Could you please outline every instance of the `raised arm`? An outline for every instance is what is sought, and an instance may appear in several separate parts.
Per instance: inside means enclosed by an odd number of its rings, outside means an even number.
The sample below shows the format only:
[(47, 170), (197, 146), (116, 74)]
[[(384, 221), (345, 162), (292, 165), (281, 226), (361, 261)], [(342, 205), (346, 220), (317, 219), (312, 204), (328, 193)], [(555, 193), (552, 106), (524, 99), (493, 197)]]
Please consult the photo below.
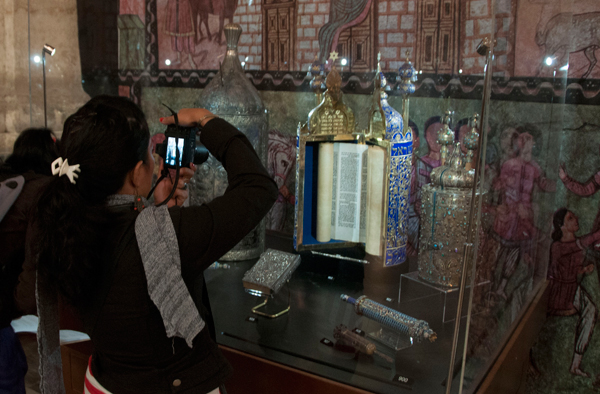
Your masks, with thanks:
[(220, 161), (227, 172), (228, 186), (225, 194), (202, 206), (185, 208), (173, 207), (170, 211), (178, 235), (183, 275), (195, 277), (234, 246), (259, 223), (269, 210), (278, 196), (277, 186), (268, 174), (247, 138), (233, 126), (221, 119), (209, 119), (202, 129), (200, 140), (215, 158)]
[(587, 182), (583, 183), (577, 181), (572, 178), (567, 174), (563, 164), (560, 168), (559, 172), (560, 178), (567, 189), (579, 196), (591, 196), (600, 189), (600, 172), (593, 175)]
[(579, 244), (584, 248), (586, 248), (593, 245), (594, 244), (598, 243), (600, 240), (600, 230), (597, 231), (586, 235), (579, 238)]

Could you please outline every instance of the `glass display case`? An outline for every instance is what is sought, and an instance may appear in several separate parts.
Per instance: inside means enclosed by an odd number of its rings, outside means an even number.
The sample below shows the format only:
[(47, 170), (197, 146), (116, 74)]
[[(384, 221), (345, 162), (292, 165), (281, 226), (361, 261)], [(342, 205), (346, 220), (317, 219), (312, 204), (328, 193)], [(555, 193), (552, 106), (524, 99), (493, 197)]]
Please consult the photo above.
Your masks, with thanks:
[[(238, 50), (241, 70), (257, 91), (269, 114), (268, 167), (281, 193), (266, 221), (267, 247), (299, 255), (302, 261), (289, 280), (261, 309), (266, 314), (289, 307), (289, 312), (275, 318), (252, 313), (262, 300), (245, 291), (241, 280), (258, 259), (217, 264), (205, 273), (220, 345), (366, 391), (378, 393), (475, 393), (536, 295), (548, 281), (550, 297), (548, 313), (556, 326), (576, 325), (573, 319), (561, 319), (566, 310), (580, 321), (570, 367), (578, 370), (589, 355), (599, 291), (592, 270), (580, 270), (598, 261), (598, 248), (584, 235), (598, 232), (598, 200), (600, 72), (594, 53), (599, 44), (586, 27), (599, 22), (600, 5), (574, 2), (520, 2), (481, 0), (354, 1), (348, 10), (337, 0), (240, 0), (205, 14), (195, 1), (155, 0), (29, 0), (28, 23), (21, 17), (15, 30), (29, 37), (29, 70), (21, 71), (30, 88), (22, 127), (44, 125), (41, 50), (47, 42), (57, 50), (45, 63), (48, 126), (60, 134), (63, 120), (90, 97), (104, 92), (129, 97), (143, 108), (153, 135), (164, 131), (158, 120), (164, 103), (175, 110), (194, 105), (217, 72), (227, 50), (223, 28), (227, 22), (240, 24), (242, 31)], [(383, 160), (392, 160), (392, 145), (372, 130), (392, 125), (380, 102), (385, 95), (386, 104), (398, 114), (403, 135), (411, 134), (411, 149), (404, 173), (404, 197), (393, 201), (391, 171), (354, 167), (355, 195), (368, 200), (374, 193), (361, 185), (363, 172), (380, 188), (379, 205), (397, 204), (396, 222), (386, 220), (391, 208), (379, 208), (378, 241), (389, 242), (388, 223), (404, 250), (393, 264), (386, 264), (385, 246), (369, 250), (365, 236), (319, 238), (317, 226), (332, 231), (331, 218), (317, 211), (320, 182), (325, 149), (367, 152), (370, 147), (384, 147)], [(347, 116), (336, 131), (311, 134), (311, 120), (326, 101), (332, 69), (336, 70)], [(414, 70), (414, 92), (404, 92), (401, 76), (407, 50)], [(532, 358), (541, 372), (553, 370), (542, 353), (534, 349)], [(579, 247), (572, 267), (562, 260)], [(361, 208), (353, 205), (353, 220), (361, 223)], [(60, 13), (60, 25), (46, 15)], [(574, 225), (564, 228), (567, 212)]]

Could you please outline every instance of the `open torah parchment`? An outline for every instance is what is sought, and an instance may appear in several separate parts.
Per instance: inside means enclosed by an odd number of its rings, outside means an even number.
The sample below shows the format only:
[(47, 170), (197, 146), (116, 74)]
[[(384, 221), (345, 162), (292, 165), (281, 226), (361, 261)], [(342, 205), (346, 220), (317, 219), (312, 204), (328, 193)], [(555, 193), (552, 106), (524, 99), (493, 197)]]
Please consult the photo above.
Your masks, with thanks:
[(321, 242), (327, 242), (333, 239), (342, 241), (366, 243), (374, 254), (379, 254), (381, 243), (381, 232), (383, 201), (383, 184), (385, 168), (384, 161), (385, 157), (383, 149), (362, 144), (346, 143), (322, 143), (319, 147), (319, 153), (317, 213), (317, 240)]
[(368, 145), (344, 143), (338, 143), (334, 145), (333, 174), (333, 185), (331, 225), (331, 237), (335, 239), (353, 242), (366, 242), (366, 226), (367, 174), (368, 157), (367, 153)]

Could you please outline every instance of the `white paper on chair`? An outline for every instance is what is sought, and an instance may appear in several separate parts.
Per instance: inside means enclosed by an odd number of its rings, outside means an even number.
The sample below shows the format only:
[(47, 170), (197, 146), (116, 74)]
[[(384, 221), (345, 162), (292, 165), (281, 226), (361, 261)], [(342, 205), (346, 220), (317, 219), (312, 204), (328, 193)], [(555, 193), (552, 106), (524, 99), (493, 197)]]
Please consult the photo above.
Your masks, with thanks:
[[(18, 319), (12, 320), (11, 325), (16, 333), (20, 333), (20, 332), (37, 334), (37, 332), (39, 321), (38, 317), (34, 315), (26, 315)], [(85, 341), (91, 339), (86, 333), (70, 330), (60, 330), (60, 338), (61, 344)]]

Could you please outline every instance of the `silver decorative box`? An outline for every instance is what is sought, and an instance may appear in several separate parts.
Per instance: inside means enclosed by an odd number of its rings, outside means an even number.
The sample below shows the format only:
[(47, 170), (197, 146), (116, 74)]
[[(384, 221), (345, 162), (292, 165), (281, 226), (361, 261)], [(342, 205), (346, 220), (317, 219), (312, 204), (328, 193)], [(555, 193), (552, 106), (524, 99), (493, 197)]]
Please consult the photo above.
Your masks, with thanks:
[(281, 288), (291, 277), (293, 273), (299, 265), (301, 260), (300, 255), (294, 254), (272, 249), (267, 249), (261, 256), (257, 263), (249, 270), (244, 275), (242, 280), (244, 286), (249, 293), (256, 295), (275, 295)]

